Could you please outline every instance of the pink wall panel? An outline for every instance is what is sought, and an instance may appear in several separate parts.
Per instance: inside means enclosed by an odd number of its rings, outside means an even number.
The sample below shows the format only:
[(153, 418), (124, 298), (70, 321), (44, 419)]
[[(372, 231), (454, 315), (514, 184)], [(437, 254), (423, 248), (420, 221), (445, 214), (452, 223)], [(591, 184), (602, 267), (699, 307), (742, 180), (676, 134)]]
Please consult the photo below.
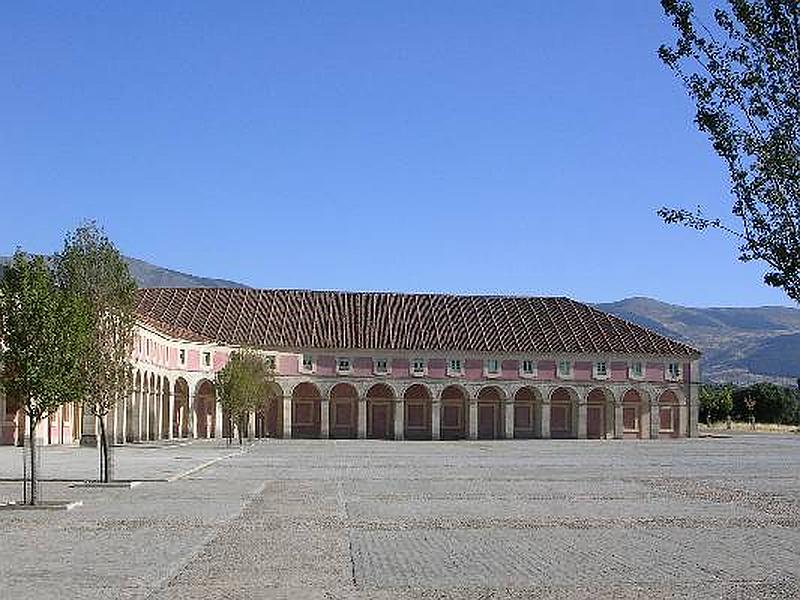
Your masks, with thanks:
[(219, 351), (214, 351), (213, 355), (212, 363), (214, 372), (221, 370), (227, 364), (229, 357), (227, 353)]
[(583, 361), (576, 361), (573, 366), (574, 374), (573, 373), (575, 381), (586, 381), (591, 380), (592, 376), (592, 363)]
[(400, 378), (404, 378), (409, 376), (410, 361), (405, 359), (393, 359), (391, 362), (392, 377)]
[(367, 357), (359, 357), (353, 360), (353, 368), (355, 376), (368, 376), (372, 375), (373, 371), (373, 362), (371, 358)]
[(612, 362), (610, 366), (611, 370), (611, 380), (616, 381), (623, 381), (627, 380), (628, 376), (628, 367), (627, 363), (623, 362)]
[(446, 375), (446, 361), (443, 359), (431, 359), (428, 364), (428, 376), (432, 378), (444, 378)]
[(519, 372), (519, 361), (515, 360), (506, 360), (502, 362), (501, 369), (503, 379), (514, 379), (518, 378)]
[(289, 355), (285, 355), (278, 357), (277, 366), (278, 372), (283, 375), (294, 375), (299, 373), (299, 360), (297, 356)]
[(646, 368), (646, 379), (649, 381), (664, 381), (664, 368), (663, 364), (657, 363), (647, 363)]
[(200, 364), (200, 356), (199, 351), (195, 350), (187, 350), (187, 370), (199, 370)]
[(335, 374), (335, 357), (327, 355), (322, 355), (317, 358), (317, 373), (320, 375), (331, 375)]
[(465, 375), (466, 379), (471, 380), (478, 380), (483, 379), (483, 360), (478, 360), (473, 359), (471, 360), (465, 360)]
[(543, 380), (552, 380), (556, 379), (556, 361), (539, 361), (537, 366), (538, 368), (538, 379)]

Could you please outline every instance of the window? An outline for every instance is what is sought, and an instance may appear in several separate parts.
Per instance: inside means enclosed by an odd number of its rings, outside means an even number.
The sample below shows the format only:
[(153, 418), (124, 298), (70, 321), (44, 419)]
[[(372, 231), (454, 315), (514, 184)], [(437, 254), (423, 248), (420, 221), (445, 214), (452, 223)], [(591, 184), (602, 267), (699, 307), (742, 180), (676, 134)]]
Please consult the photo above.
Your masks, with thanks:
[(349, 358), (337, 358), (337, 373), (342, 374), (346, 374), (351, 372), (352, 367), (351, 362)]
[(535, 364), (533, 360), (529, 359), (526, 359), (521, 361), (521, 373), (524, 375), (531, 376), (535, 374)]
[(411, 368), (411, 374), (414, 376), (421, 376), (425, 374), (426, 364), (424, 359), (420, 358), (416, 358), (412, 361)]
[(572, 376), (572, 365), (571, 361), (567, 360), (562, 360), (558, 362), (558, 375), (563, 378)]
[(642, 362), (636, 362), (631, 363), (630, 368), (630, 377), (636, 379), (640, 379), (644, 377), (644, 367)]
[(496, 375), (500, 373), (500, 364), (499, 360), (495, 359), (488, 359), (485, 363), (485, 369), (487, 375)]
[(608, 363), (605, 361), (596, 361), (594, 367), (594, 378), (607, 378), (609, 374), (608, 369)]
[(667, 377), (672, 380), (679, 380), (681, 377), (681, 364), (672, 362), (668, 364), (667, 373)]
[(462, 364), (462, 360), (458, 358), (454, 358), (449, 360), (448, 367), (448, 375), (460, 375), (463, 373), (462, 369), (463, 365)]
[(304, 354), (302, 357), (302, 370), (305, 372), (314, 372), (314, 363), (313, 356), (309, 354)]
[(211, 365), (211, 352), (205, 351), (207, 352), (203, 352), (203, 363), (204, 367), (210, 367)]
[(374, 359), (374, 372), (377, 374), (385, 374), (389, 372), (388, 365), (388, 359)]
[(267, 369), (271, 370), (275, 370), (276, 366), (276, 359), (274, 355), (267, 355), (264, 360), (267, 368)]
[(180, 349), (178, 354), (179, 358), (179, 364), (183, 366), (186, 364), (186, 350), (184, 349)]

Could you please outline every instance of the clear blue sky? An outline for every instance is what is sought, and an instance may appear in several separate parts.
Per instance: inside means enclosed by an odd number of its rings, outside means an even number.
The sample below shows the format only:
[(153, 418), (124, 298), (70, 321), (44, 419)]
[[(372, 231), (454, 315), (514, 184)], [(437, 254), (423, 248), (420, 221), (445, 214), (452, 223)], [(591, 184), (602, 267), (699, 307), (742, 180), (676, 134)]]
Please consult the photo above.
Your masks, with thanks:
[(608, 301), (639, 294), (688, 305), (792, 304), (780, 293), (761, 284), (762, 266), (739, 264), (731, 239), (664, 226), (654, 212), (664, 204), (703, 205), (709, 213), (730, 214), (723, 167), (692, 123), (692, 108), (677, 80), (657, 60), (656, 47), (673, 36), (656, 0), (528, 2), (424, 2), (27, 2), (6, 4), (0, 24), (0, 252), (9, 255), (17, 244), (34, 253), (58, 250), (65, 231), (85, 218), (98, 218), (124, 253), (170, 268), (241, 281), (251, 286), (568, 295), (585, 301)]

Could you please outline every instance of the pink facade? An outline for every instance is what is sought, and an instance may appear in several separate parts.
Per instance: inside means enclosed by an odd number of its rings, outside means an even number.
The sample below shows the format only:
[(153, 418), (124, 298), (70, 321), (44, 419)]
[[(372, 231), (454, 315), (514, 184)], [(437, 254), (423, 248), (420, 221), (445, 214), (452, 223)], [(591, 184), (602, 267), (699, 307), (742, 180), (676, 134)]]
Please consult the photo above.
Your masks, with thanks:
[(299, 373), (299, 361), (297, 356), (291, 355), (283, 355), (278, 358), (277, 365), (277, 369), (279, 373), (287, 375), (294, 375)]
[(465, 361), (465, 379), (476, 381), (484, 378), (483, 371), (483, 360), (471, 360), (469, 359)]
[(436, 358), (429, 360), (428, 365), (428, 376), (432, 378), (446, 378), (446, 363), (445, 359)]
[(518, 378), (519, 372), (519, 361), (515, 360), (502, 360), (501, 373), (503, 379), (514, 379)]
[(624, 381), (628, 379), (628, 364), (625, 362), (615, 362), (610, 363), (610, 379), (613, 381)]

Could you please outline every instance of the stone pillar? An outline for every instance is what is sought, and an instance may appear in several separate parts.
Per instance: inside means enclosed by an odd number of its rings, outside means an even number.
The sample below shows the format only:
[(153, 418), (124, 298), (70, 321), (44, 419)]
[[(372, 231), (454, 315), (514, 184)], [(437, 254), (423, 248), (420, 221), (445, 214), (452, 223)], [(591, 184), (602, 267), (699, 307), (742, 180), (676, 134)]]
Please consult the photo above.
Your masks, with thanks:
[(284, 396), (283, 401), (283, 417), (282, 421), (283, 425), (283, 439), (291, 439), (292, 435), (292, 400), (291, 396)]
[(190, 437), (196, 440), (198, 432), (198, 421), (196, 412), (195, 407), (195, 396), (194, 392), (190, 390), (189, 395), (189, 413), (188, 417), (190, 425)]
[(215, 414), (214, 433), (214, 437), (218, 439), (222, 439), (223, 435), (223, 408), (221, 403), (218, 400), (216, 403)]
[(367, 436), (367, 405), (366, 398), (358, 398), (358, 410), (357, 433), (357, 437), (364, 440)]
[(393, 402), (394, 410), (394, 440), (404, 440), (404, 428), (405, 408), (403, 399), (399, 399)]
[(440, 407), (441, 403), (437, 400), (431, 401), (431, 420), (432, 436), (432, 440), (440, 440), (441, 438), (440, 420), (441, 414)]
[(650, 439), (658, 439), (660, 427), (659, 405), (657, 397), (650, 401), (649, 407), (650, 427)]
[[(248, 414), (248, 438), (252, 440), (255, 436), (256, 417), (256, 413), (253, 411)], [(221, 432), (221, 425), (220, 430)]]
[(587, 404), (584, 398), (579, 398), (577, 406), (577, 439), (587, 439)]
[(320, 439), (328, 439), (330, 436), (329, 428), (330, 420), (330, 401), (327, 399), (321, 399), (320, 404)]
[(614, 418), (613, 422), (614, 428), (614, 439), (623, 439), (623, 434), (624, 430), (623, 423), (623, 405), (620, 399), (620, 401), (614, 403)]
[[(171, 390), (168, 397), (169, 404), (168, 411), (169, 426), (168, 431), (168, 439), (172, 440), (176, 436), (174, 435), (175, 423), (175, 400), (173, 391)], [(180, 436), (180, 432), (178, 432), (178, 437)], [(220, 415), (221, 418), (221, 412)]]
[(478, 406), (477, 399), (468, 399), (468, 439), (473, 440), (478, 439)]
[(550, 423), (551, 419), (550, 410), (551, 406), (549, 402), (543, 402), (540, 404), (539, 417), (539, 430), (541, 439), (550, 439), (551, 435), (550, 428)]
[(79, 444), (81, 446), (95, 447), (98, 443), (96, 418), (89, 410), (83, 409), (81, 417), (81, 434)]
[(514, 403), (511, 399), (503, 405), (504, 413), (504, 435), (505, 439), (514, 439), (515, 415)]
[(689, 379), (688, 410), (688, 429), (687, 433), (689, 437), (699, 437), (699, 432), (698, 424), (699, 418), (699, 397), (701, 381), (700, 376), (700, 361), (696, 360), (691, 362), (690, 366)]

